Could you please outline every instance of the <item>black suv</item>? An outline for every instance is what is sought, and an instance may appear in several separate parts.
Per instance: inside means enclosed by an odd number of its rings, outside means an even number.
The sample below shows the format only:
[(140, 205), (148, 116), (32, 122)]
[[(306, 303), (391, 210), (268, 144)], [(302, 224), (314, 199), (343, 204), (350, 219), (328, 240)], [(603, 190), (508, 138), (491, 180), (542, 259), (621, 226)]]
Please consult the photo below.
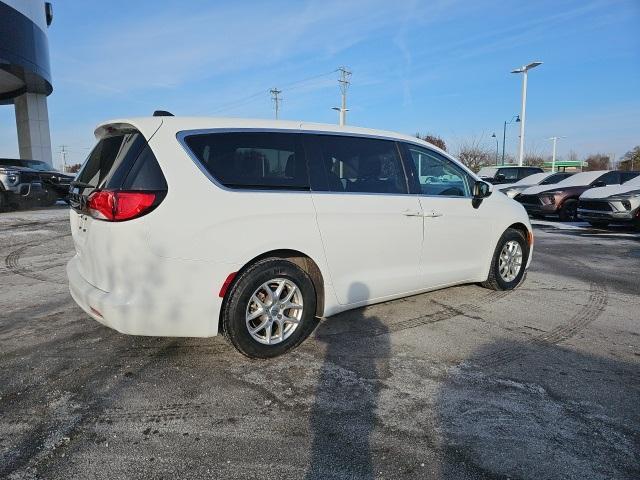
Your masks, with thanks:
[(44, 161), (11, 159), (0, 159), (0, 208), (10, 204), (22, 204), (53, 205), (57, 200), (62, 199), (68, 203), (69, 188), (74, 176), (59, 172)]
[(493, 184), (499, 184), (514, 183), (528, 176), (538, 173), (543, 173), (543, 169), (539, 167), (523, 166), (492, 166), (490, 167), (482, 167), (477, 175), (483, 180)]

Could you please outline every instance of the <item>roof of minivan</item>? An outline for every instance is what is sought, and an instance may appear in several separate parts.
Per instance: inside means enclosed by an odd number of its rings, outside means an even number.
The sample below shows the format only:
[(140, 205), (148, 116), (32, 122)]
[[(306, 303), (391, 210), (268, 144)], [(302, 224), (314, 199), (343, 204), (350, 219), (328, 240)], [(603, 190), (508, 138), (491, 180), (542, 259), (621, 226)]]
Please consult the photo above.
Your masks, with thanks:
[(163, 116), (161, 117), (137, 117), (116, 119), (104, 122), (98, 125), (95, 132), (97, 137), (104, 126), (116, 124), (127, 124), (132, 125), (146, 135), (150, 135), (157, 130), (160, 125), (175, 134), (181, 131), (190, 130), (219, 129), (244, 129), (249, 128), (283, 130), (292, 130), (325, 132), (385, 137), (408, 141), (428, 146), (437, 151), (446, 153), (436, 146), (413, 136), (401, 134), (396, 132), (357, 127), (349, 125), (341, 127), (335, 124), (327, 124), (297, 121), (214, 117), (197, 117)]

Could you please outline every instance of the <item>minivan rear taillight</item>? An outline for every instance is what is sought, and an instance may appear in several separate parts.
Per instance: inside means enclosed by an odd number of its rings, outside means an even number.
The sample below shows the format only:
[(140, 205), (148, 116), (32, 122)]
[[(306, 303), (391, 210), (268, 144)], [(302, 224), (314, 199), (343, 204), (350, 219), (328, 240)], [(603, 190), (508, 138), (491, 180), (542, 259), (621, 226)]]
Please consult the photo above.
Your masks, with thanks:
[(132, 191), (106, 190), (99, 190), (91, 193), (87, 199), (87, 209), (89, 214), (94, 218), (109, 221), (123, 221), (132, 219), (143, 215), (147, 213), (156, 206), (162, 199), (164, 192)]

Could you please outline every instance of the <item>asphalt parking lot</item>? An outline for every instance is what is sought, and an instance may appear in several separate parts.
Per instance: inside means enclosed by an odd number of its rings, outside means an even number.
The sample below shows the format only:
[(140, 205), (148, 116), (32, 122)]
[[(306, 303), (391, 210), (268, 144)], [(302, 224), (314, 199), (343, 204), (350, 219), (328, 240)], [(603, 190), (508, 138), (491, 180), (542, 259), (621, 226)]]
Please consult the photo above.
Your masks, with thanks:
[(381, 478), (566, 478), (585, 479), (640, 478), (640, 235), (624, 229), (604, 230), (546, 222), (535, 223), (536, 245), (532, 265), (525, 283), (514, 292), (493, 292), (472, 284), (360, 309), (327, 319), (296, 352), (271, 361), (251, 361), (239, 355), (222, 338), (188, 339), (125, 336), (99, 325), (77, 307), (68, 294), (64, 267), (73, 250), (65, 208), (0, 214), (0, 478), (278, 478)]

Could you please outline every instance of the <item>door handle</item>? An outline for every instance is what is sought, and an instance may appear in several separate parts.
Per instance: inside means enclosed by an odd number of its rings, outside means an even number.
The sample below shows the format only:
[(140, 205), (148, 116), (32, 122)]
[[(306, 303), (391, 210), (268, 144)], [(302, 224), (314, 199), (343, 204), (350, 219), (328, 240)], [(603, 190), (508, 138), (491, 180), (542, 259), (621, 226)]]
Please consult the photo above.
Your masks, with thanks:
[(425, 217), (435, 218), (436, 217), (440, 217), (444, 215), (441, 212), (433, 211), (432, 211), (424, 214)]
[(411, 217), (422, 217), (423, 215), (422, 211), (417, 211), (406, 209), (403, 213), (403, 215)]

